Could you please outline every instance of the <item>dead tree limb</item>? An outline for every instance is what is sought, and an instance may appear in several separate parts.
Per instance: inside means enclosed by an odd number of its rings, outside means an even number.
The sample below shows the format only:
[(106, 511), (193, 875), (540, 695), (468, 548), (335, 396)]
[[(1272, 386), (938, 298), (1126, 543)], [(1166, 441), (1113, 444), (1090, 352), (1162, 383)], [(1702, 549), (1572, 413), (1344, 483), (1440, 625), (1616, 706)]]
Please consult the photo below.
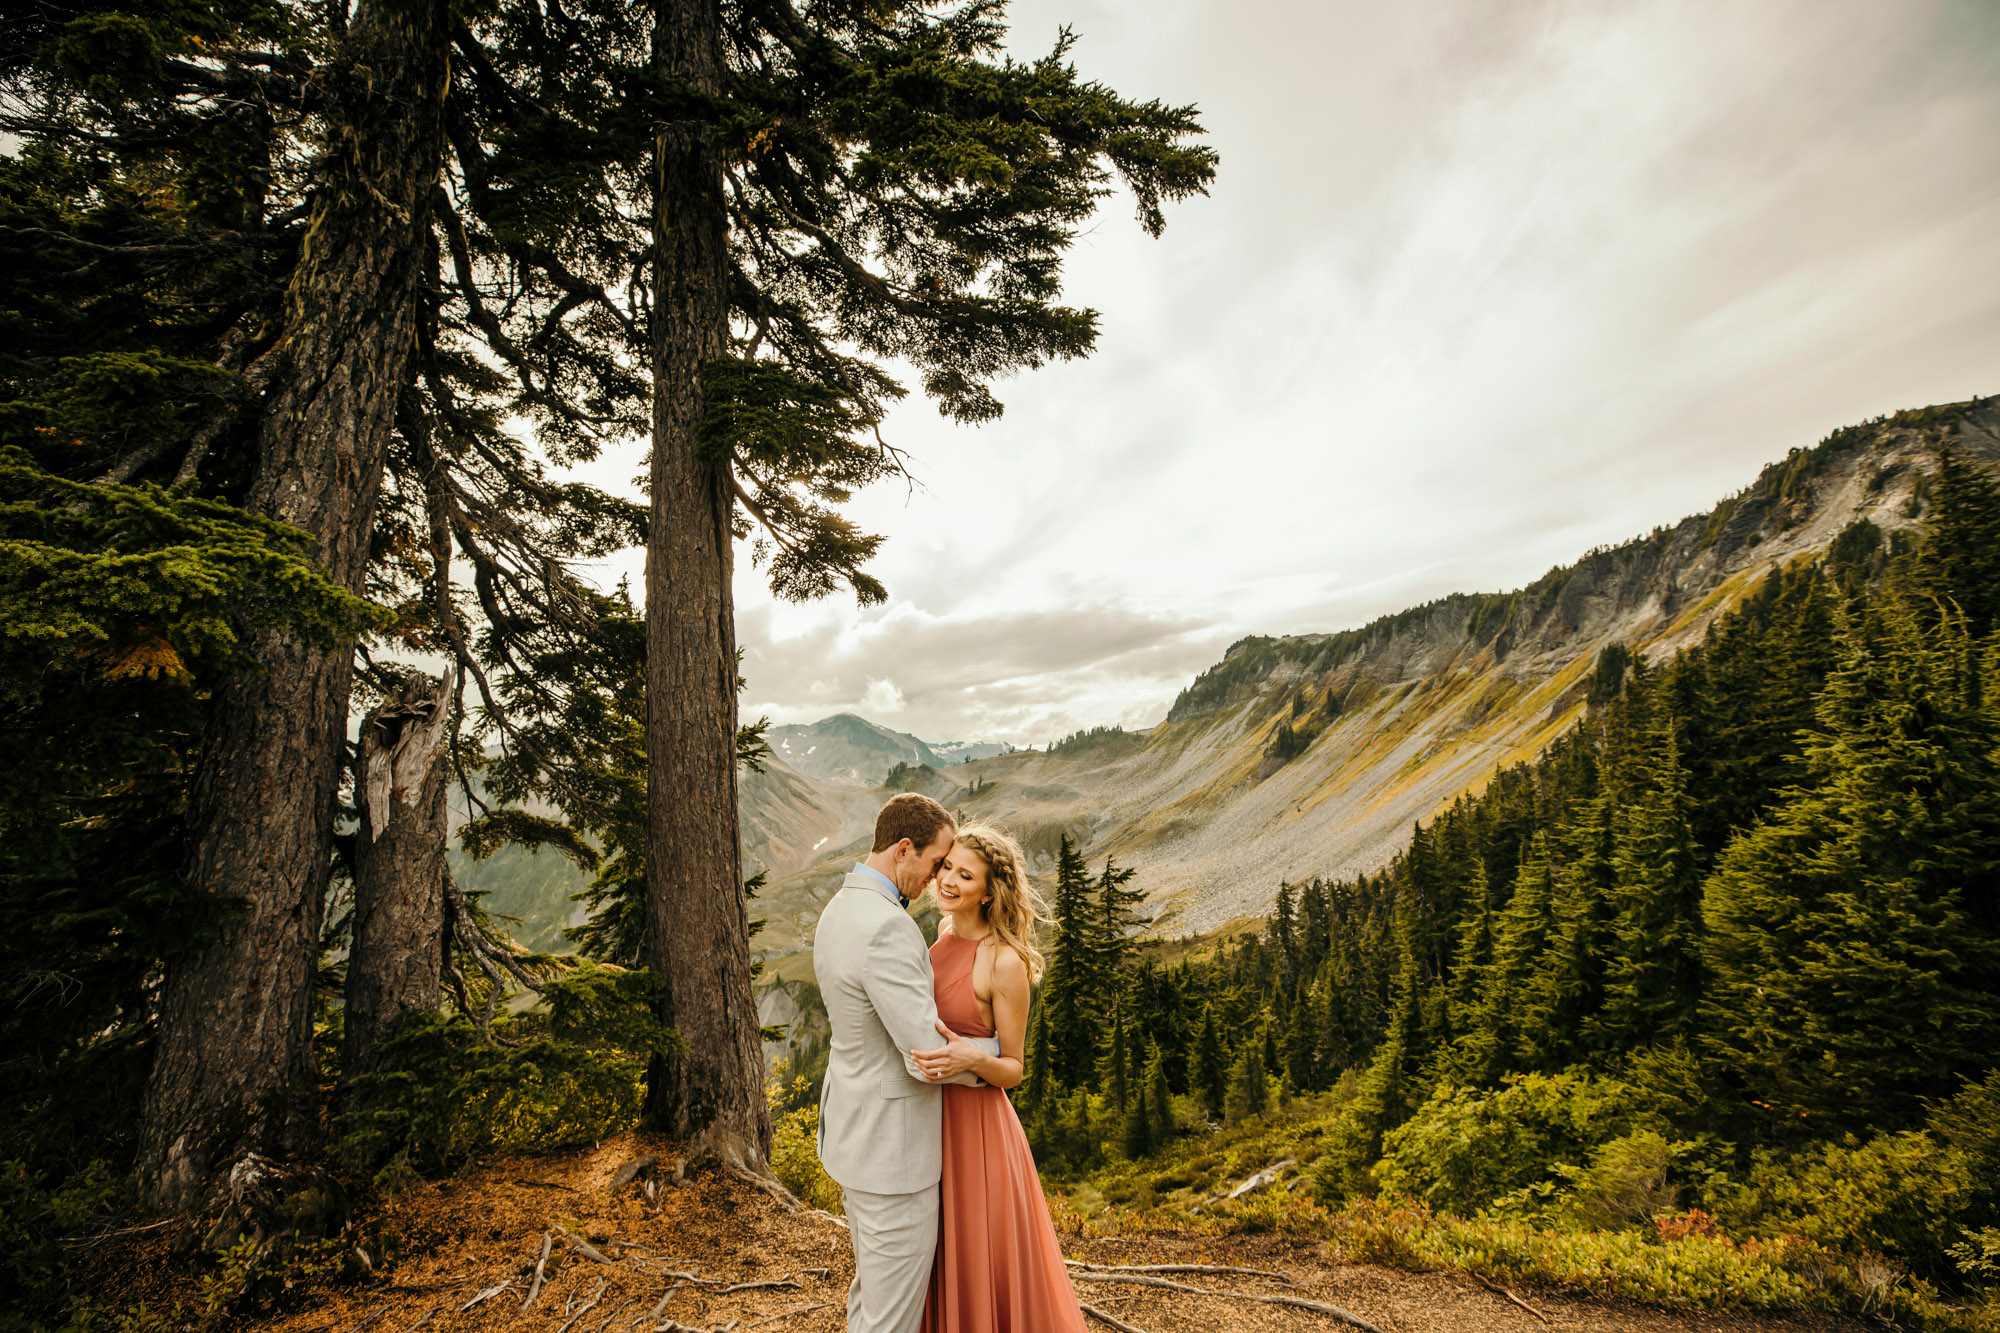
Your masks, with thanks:
[(553, 1237), (550, 1232), (545, 1231), (539, 1258), (534, 1269), (532, 1286), (520, 1309), (524, 1312), (535, 1301), (542, 1287), (545, 1275), (545, 1267), (552, 1249)]
[(558, 1225), (554, 1229), (575, 1249), (586, 1258), (605, 1266), (616, 1266), (617, 1262), (607, 1257), (586, 1240)]
[(596, 1328), (592, 1333), (603, 1333), (616, 1319), (633, 1305), (637, 1303), (637, 1298), (633, 1298), (613, 1310)]
[(1121, 1333), (1146, 1333), (1146, 1331), (1124, 1322), (1116, 1317), (1092, 1305), (1079, 1303), (1080, 1308), (1083, 1313), (1104, 1323)]
[(1296, 1286), (1295, 1279), (1273, 1271), (1234, 1266), (1198, 1264), (1156, 1264), (1134, 1265), (1097, 1264), (1074, 1260), (1065, 1260), (1071, 1268), (1089, 1272), (1109, 1273), (1126, 1272), (1159, 1274), (1176, 1273), (1224, 1273), (1261, 1277)]
[(1505, 1299), (1533, 1316), (1546, 1326), (1552, 1322), (1541, 1312), (1530, 1305), (1513, 1292), (1492, 1282), (1479, 1274), (1468, 1272), (1468, 1276), (1485, 1289)]
[(746, 1333), (751, 1330), (789, 1318), (833, 1307), (831, 1303), (807, 1303), (785, 1309), (743, 1326)]
[(556, 1333), (567, 1333), (582, 1317), (598, 1304), (608, 1284), (605, 1279), (600, 1278), (596, 1287), (586, 1302), (558, 1329)]
[(789, 1277), (780, 1279), (756, 1281), (730, 1285), (721, 1287), (717, 1294), (726, 1294), (750, 1290), (787, 1288), (802, 1289), (802, 1284), (795, 1279)]

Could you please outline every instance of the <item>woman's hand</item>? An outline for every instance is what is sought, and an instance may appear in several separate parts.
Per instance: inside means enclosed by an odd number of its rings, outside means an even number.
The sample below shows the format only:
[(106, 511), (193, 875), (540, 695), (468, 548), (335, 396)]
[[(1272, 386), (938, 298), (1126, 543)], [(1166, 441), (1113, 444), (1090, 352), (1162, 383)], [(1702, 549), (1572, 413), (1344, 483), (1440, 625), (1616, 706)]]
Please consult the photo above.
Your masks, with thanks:
[(988, 1056), (981, 1049), (961, 1038), (940, 1020), (935, 1027), (947, 1040), (946, 1046), (930, 1051), (912, 1051), (912, 1057), (930, 1082), (940, 1082), (969, 1071), (975, 1072)]

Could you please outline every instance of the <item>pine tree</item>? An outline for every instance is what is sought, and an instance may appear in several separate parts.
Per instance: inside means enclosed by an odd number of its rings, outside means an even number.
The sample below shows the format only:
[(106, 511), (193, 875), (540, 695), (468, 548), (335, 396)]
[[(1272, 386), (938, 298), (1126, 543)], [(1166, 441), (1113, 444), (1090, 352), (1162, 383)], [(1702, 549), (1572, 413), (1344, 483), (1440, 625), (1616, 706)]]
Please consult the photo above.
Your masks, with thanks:
[(1292, 885), (1281, 882), (1269, 928), (1271, 944), (1278, 956), (1280, 968), (1280, 990), (1288, 992), (1296, 986), (1299, 969), (1298, 931)]
[(1140, 1088), (1140, 1098), (1146, 1106), (1153, 1150), (1158, 1151), (1172, 1140), (1176, 1132), (1170, 1089), (1163, 1055), (1157, 1043), (1148, 1041)]
[(1107, 1095), (1112, 1106), (1121, 1114), (1128, 1108), (1128, 1047), (1123, 1005), (1113, 1000), (1110, 1039), (1103, 1054), (1098, 1060), (1096, 1086)]
[(1308, 987), (1291, 1008), (1283, 1029), (1283, 1067), (1296, 1088), (1317, 1091), (1325, 1085), (1321, 1056), (1323, 1041), (1320, 1022), (1324, 1012), (1324, 991), (1319, 985)]
[(1307, 883), (1299, 897), (1299, 972), (1301, 976), (1317, 973), (1325, 962), (1331, 949), (1332, 911), (1331, 897), (1328, 885), (1316, 877)]
[[(237, 904), (198, 948), (169, 962), (157, 1004), (157, 1041), (137, 1153), (142, 1193), (155, 1208), (189, 1206), (217, 1164), (245, 1149), (283, 1157), (302, 1156), (318, 1138), (321, 1111), (311, 1046), (314, 984), (353, 669), (352, 640), (298, 635), (274, 625), (247, 629), (242, 646), (265, 669), (220, 680), (212, 693), (188, 803), (190, 885), (219, 902)], [(431, 219), (441, 166), (449, 27), (443, 5), (388, 6), (363, 2), (336, 38), (332, 58), (314, 74), (320, 143), (278, 337), (284, 355), (260, 360), (253, 464), (242, 507), (310, 534), (329, 583), (357, 595), (364, 588), (376, 498), (429, 283)]]
[(1100, 905), (1091, 901), (1089, 874), (1072, 841), (1065, 834), (1059, 845), (1052, 909), (1053, 942), (1041, 988), (1046, 1067), (1052, 1087), (1073, 1088), (1086, 1084), (1095, 1066), (1100, 1021), (1098, 981), (1102, 947), (1098, 930)]
[(1611, 816), (1608, 799), (1600, 795), (1582, 804), (1556, 832), (1552, 916), (1543, 947), (1532, 960), (1521, 989), (1516, 1014), (1520, 1068), (1551, 1072), (1597, 1052), (1586, 1049), (1584, 1033), (1603, 1007), (1605, 966), (1612, 951), (1609, 943), (1613, 920)]
[(1495, 909), (1484, 859), (1476, 857), (1470, 859), (1468, 883), (1464, 891), (1449, 974), (1448, 1006), (1450, 1011), (1446, 1029), (1438, 1034), (1441, 1039), (1475, 1031), (1482, 1021), (1482, 998), (1490, 988), (1495, 946)]
[(1036, 1119), (1052, 1099), (1045, 1017), (1046, 1004), (1031, 1001), (1031, 1013), (1024, 1056), (1024, 1075), (1021, 1087), (1021, 1099), (1029, 1120)]
[(1492, 962), (1480, 980), (1477, 1000), (1457, 1036), (1451, 1060), (1457, 1077), (1472, 1086), (1484, 1086), (1499, 1075), (1522, 1046), (1523, 1001), (1531, 968), (1543, 953), (1552, 922), (1553, 870), (1547, 833), (1537, 833), (1519, 869), (1505, 907), (1499, 912), (1492, 942)]
[(1234, 1125), (1245, 1119), (1263, 1115), (1268, 1105), (1267, 1065), (1265, 1059), (1265, 1034), (1260, 1032), (1244, 1044), (1229, 1071), (1225, 1106), (1227, 1122)]
[(1891, 603), (1874, 623), (1859, 623), (1846, 635), (1844, 658), (1818, 704), (1819, 727), (1806, 747), (1811, 784), (1792, 793), (1766, 823), (1731, 843), (1706, 887), (1707, 961), (1715, 980), (1704, 1006), (1704, 1040), (1712, 1056), (1740, 1074), (1750, 1097), (1830, 1127), (1906, 1126), (1922, 1118), (1923, 1099), (1947, 1097), (1962, 1077), (1977, 1077), (2000, 1044), (2000, 942), (1990, 895), (1977, 895), (2000, 861), (2000, 784), (1993, 713), (1982, 708), (1964, 619), (1949, 614), (1927, 630), (1914, 609)]
[(1911, 579), (1918, 591), (1938, 605), (1958, 608), (1973, 639), (1984, 638), (2000, 621), (2000, 489), (1984, 471), (1963, 459), (1957, 450), (1945, 445), (1938, 451), (1923, 539)]
[[(655, 9), (653, 125), (632, 142), (651, 188), (649, 258), (653, 313), (646, 355), (654, 385), (649, 563), (650, 964), (668, 983), (662, 1014), (700, 1053), (654, 1071), (648, 1118), (667, 1132), (722, 1137), (743, 1157), (761, 1157), (761, 1065), (749, 995), (735, 848), (732, 536), (738, 513), (765, 536), (776, 591), (791, 598), (820, 596), (844, 582), (865, 602), (885, 594), (859, 567), (877, 545), (833, 510), (856, 484), (900, 466), (873, 430), (901, 388), (884, 369), (890, 357), (913, 368), (943, 412), (970, 423), (998, 416), (991, 377), (1091, 350), (1093, 317), (1057, 305), (1059, 260), (1114, 172), (1135, 192), (1147, 231), (1163, 227), (1160, 200), (1201, 192), (1213, 172), (1212, 153), (1185, 143), (1198, 130), (1191, 110), (1130, 103), (1075, 76), (1066, 35), (1048, 57), (1025, 65), (999, 59), (1000, 5), (795, 13), (787, 7), (727, 8), (712, 0), (665, 0)], [(1051, 1013), (1052, 1037), (1067, 1041), (1060, 1014)]]
[(1203, 1007), (1202, 1019), (1193, 1054), (1191, 1081), (1207, 1115), (1212, 1119), (1220, 1119), (1225, 1113), (1229, 1074), (1218, 1031), (1214, 1006), (1210, 1004)]
[(1157, 1141), (1152, 1115), (1152, 1107), (1142, 1084), (1137, 1094), (1130, 1099), (1129, 1107), (1121, 1105), (1122, 1121), (1120, 1133), (1121, 1149), (1128, 1159), (1137, 1160), (1151, 1154), (1156, 1149)]
[(1138, 925), (1137, 906), (1143, 899), (1143, 892), (1127, 887), (1136, 876), (1135, 869), (1119, 866), (1107, 856), (1104, 869), (1097, 879), (1094, 888), (1097, 901), (1095, 983), (1102, 1001), (1107, 1001), (1123, 984), (1122, 974), (1132, 953), (1132, 939)]
[(1701, 869), (1692, 826), (1692, 808), (1680, 759), (1676, 724), (1670, 714), (1657, 721), (1644, 794), (1620, 813), (1615, 823), (1613, 860), (1616, 954), (1607, 971), (1605, 1007), (1599, 1022), (1608, 1045), (1621, 1048), (1687, 1035), (1698, 998), (1701, 944)]

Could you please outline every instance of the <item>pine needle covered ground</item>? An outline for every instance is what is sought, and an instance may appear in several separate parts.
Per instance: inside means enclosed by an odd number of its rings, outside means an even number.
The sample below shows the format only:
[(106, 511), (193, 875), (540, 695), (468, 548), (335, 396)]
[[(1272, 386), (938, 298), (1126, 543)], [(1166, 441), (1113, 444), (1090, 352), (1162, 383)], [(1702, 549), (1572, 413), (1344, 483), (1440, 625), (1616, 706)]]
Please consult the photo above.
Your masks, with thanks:
[[(853, 1265), (845, 1227), (824, 1213), (797, 1211), (742, 1180), (717, 1172), (695, 1172), (679, 1184), (663, 1177), (651, 1201), (640, 1182), (610, 1190), (622, 1166), (647, 1155), (673, 1162), (673, 1145), (639, 1134), (624, 1134), (572, 1153), (499, 1159), (452, 1180), (417, 1183), (362, 1213), (364, 1233), (384, 1250), (377, 1280), (297, 1289), (248, 1312), (216, 1311), (206, 1326), (274, 1333), (456, 1333), (502, 1328), (571, 1333), (626, 1333), (637, 1328), (771, 1330), (775, 1333), (835, 1333), (845, 1327), (844, 1296)], [(1335, 1262), (1324, 1242), (1279, 1234), (1205, 1235), (1187, 1229), (1104, 1236), (1079, 1234), (1075, 1214), (1057, 1204), (1067, 1256), (1116, 1279), (1116, 1265), (1233, 1265), (1282, 1277), (1202, 1271), (1167, 1274), (1168, 1281), (1209, 1291), (1290, 1297), (1337, 1306), (1388, 1333), (1521, 1329), (1764, 1331), (1860, 1329), (1857, 1322), (1828, 1317), (1777, 1319), (1718, 1313), (1678, 1314), (1571, 1298), (1559, 1292), (1517, 1289), (1533, 1314), (1468, 1275)], [(139, 1327), (176, 1328), (198, 1324), (215, 1277), (173, 1258), (163, 1230), (101, 1241), (93, 1303), (109, 1323), (143, 1306)], [(1332, 1314), (1229, 1297), (1095, 1279), (1081, 1286), (1084, 1301), (1145, 1333), (1335, 1329), (1347, 1326)], [(552, 1239), (540, 1289), (524, 1312), (545, 1236)]]

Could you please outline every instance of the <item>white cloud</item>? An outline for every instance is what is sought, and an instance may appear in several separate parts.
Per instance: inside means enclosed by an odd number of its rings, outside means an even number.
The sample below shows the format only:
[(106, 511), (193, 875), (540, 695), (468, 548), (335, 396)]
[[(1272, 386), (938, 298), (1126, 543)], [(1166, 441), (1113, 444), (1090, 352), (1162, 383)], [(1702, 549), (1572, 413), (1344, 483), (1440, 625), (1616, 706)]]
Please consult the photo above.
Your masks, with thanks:
[(885, 679), (871, 679), (860, 697), (859, 706), (864, 712), (875, 717), (892, 716), (903, 712), (906, 706), (906, 700), (893, 681)]
[(874, 566), (893, 596), (887, 608), (776, 603), (747, 567), (737, 584), (749, 707), (792, 721), (862, 705), (871, 681), (893, 681), (905, 706), (896, 724), (928, 737), (1041, 742), (1081, 725), (1156, 721), (1184, 682), (1241, 634), (1335, 629), (1453, 590), (1517, 587), (1556, 563), (1706, 507), (1790, 448), (1882, 411), (2000, 390), (2000, 10), (1980, 0), (1642, 0), (1614, 5), (1436, 0), (1015, 0), (1015, 54), (1031, 57), (1073, 21), (1080, 70), (1129, 95), (1199, 103), (1223, 158), (1213, 197), (1173, 207), (1164, 239), (1144, 238), (1117, 197), (1078, 245), (1067, 269), (1068, 299), (1101, 310), (1099, 352), (1001, 384), (1007, 417), (979, 430), (950, 426), (914, 397), (884, 427), (913, 456), (922, 487), (882, 484), (857, 497), (852, 516), (889, 539)]

